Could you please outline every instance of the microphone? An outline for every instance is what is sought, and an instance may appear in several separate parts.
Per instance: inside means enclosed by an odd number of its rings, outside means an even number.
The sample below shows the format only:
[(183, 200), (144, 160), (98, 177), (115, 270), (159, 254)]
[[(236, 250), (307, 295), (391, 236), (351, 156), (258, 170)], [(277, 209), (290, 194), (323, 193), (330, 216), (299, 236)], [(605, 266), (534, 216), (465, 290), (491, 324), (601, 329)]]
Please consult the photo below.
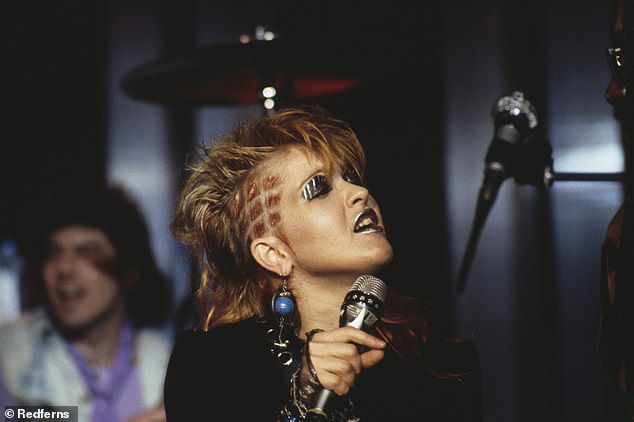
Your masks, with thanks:
[(496, 197), (501, 183), (507, 178), (512, 175), (515, 164), (518, 145), (522, 143), (530, 131), (536, 127), (538, 123), (536, 111), (530, 102), (526, 100), (523, 93), (519, 91), (514, 91), (509, 95), (500, 97), (496, 102), (492, 111), (492, 117), (495, 129), (493, 139), (488, 149), (485, 159), (486, 166), (478, 200), (485, 204), (492, 204)]
[[(361, 330), (365, 332), (371, 332), (383, 313), (383, 308), (387, 292), (387, 285), (380, 279), (371, 275), (363, 275), (358, 277), (347, 294), (341, 307), (339, 323), (340, 327), (350, 326)], [(325, 422), (329, 420), (329, 406), (331, 402), (331, 396), (335, 395), (332, 391), (322, 388), (316, 395), (313, 401), (313, 406), (307, 411), (306, 422)], [(364, 350), (360, 347), (360, 353)]]
[(494, 135), (485, 158), (485, 168), (483, 180), (480, 187), (472, 231), (458, 276), (457, 291), (462, 292), (478, 238), (488, 214), (494, 202), (500, 187), (504, 180), (513, 175), (520, 165), (520, 157), (518, 157), (520, 145), (538, 124), (537, 114), (532, 104), (526, 99), (522, 91), (514, 91), (510, 94), (498, 98), (492, 110), (492, 117), (494, 125)]

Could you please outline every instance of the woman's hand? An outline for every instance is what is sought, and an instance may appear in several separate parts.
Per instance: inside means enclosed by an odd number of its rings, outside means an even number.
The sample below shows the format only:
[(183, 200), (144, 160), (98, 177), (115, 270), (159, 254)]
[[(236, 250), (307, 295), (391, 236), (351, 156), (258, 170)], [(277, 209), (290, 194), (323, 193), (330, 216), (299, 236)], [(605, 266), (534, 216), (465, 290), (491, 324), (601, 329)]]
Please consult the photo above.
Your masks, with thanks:
[[(386, 343), (372, 335), (352, 327), (343, 327), (330, 331), (322, 331), (314, 334), (307, 345), (308, 353), (319, 382), (323, 388), (331, 391), (340, 396), (346, 395), (354, 385), (356, 378), (362, 370), (374, 366), (383, 359)], [(302, 367), (300, 379), (301, 387), (309, 385), (311, 374), (306, 352), (305, 352), (302, 361)], [(362, 345), (364, 352), (358, 351)]]

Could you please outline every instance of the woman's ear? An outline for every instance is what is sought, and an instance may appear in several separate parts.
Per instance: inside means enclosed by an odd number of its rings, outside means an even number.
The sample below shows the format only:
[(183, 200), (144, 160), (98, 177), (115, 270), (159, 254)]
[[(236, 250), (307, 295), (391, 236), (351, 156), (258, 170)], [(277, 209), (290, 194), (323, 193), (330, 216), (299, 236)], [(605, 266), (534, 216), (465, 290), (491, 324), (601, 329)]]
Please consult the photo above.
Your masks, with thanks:
[(255, 238), (251, 243), (251, 253), (255, 260), (260, 266), (273, 273), (281, 275), (289, 274), (292, 267), (292, 263), (290, 249), (286, 243), (277, 237), (273, 236)]

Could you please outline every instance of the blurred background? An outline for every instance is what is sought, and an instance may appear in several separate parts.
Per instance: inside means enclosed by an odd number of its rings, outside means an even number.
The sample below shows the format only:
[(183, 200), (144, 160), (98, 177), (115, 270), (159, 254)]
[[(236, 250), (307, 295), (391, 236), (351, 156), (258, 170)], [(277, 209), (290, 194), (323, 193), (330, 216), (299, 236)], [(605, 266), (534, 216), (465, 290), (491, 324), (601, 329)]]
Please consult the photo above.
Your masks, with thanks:
[[(20, 237), (35, 200), (55, 184), (70, 179), (106, 178), (131, 190), (147, 217), (160, 266), (175, 279), (177, 299), (185, 301), (191, 285), (190, 261), (168, 229), (182, 181), (184, 161), (194, 146), (224, 132), (245, 116), (266, 112), (256, 93), (239, 96), (253, 87), (246, 83), (231, 84), (216, 73), (266, 64), (285, 70), (285, 56), (269, 58), (242, 47), (238, 40), (244, 35), (257, 39), (262, 27), (295, 44), (290, 62), (323, 79), (286, 98), (320, 104), (353, 123), (368, 153), (368, 185), (381, 206), (397, 257), (384, 276), (388, 284), (432, 300), (441, 315), (474, 335), (481, 355), (485, 422), (532, 421), (607, 421), (609, 384), (599, 366), (595, 350), (599, 297), (600, 246), (608, 223), (623, 199), (622, 184), (612, 181), (556, 181), (549, 187), (505, 181), (483, 228), (463, 293), (455, 293), (456, 279), (470, 232), (487, 150), (493, 134), (491, 110), (496, 98), (515, 90), (522, 90), (538, 111), (540, 135), (551, 143), (555, 172), (617, 173), (624, 170), (619, 127), (603, 95), (610, 76), (603, 51), (609, 46), (613, 7), (610, 1), (535, 0), (409, 1), (169, 0), (64, 0), (8, 3), (3, 13), (3, 136), (0, 147), (0, 319), (8, 320), (19, 312)], [(206, 95), (161, 91), (171, 77), (212, 83)], [(147, 73), (135, 73), (139, 68), (168, 74), (146, 90)], [(332, 69), (345, 68), (354, 79), (333, 81)]]

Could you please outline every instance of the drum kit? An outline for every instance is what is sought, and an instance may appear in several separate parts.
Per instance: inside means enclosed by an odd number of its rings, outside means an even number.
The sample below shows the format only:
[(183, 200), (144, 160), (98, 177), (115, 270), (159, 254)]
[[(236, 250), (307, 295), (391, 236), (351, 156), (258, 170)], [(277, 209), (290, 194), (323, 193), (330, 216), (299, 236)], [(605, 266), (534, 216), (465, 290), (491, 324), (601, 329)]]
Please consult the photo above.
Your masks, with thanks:
[(332, 36), (284, 36), (257, 26), (253, 35), (241, 35), (235, 42), (202, 46), (181, 54), (162, 57), (137, 67), (126, 74), (121, 83), (121, 89), (133, 99), (167, 105), (244, 105), (261, 103), (265, 109), (275, 109), (286, 103), (307, 101), (340, 93), (357, 88), (386, 74), (398, 60), (388, 48), (376, 48), (377, 44), (351, 36), (344, 38)]

